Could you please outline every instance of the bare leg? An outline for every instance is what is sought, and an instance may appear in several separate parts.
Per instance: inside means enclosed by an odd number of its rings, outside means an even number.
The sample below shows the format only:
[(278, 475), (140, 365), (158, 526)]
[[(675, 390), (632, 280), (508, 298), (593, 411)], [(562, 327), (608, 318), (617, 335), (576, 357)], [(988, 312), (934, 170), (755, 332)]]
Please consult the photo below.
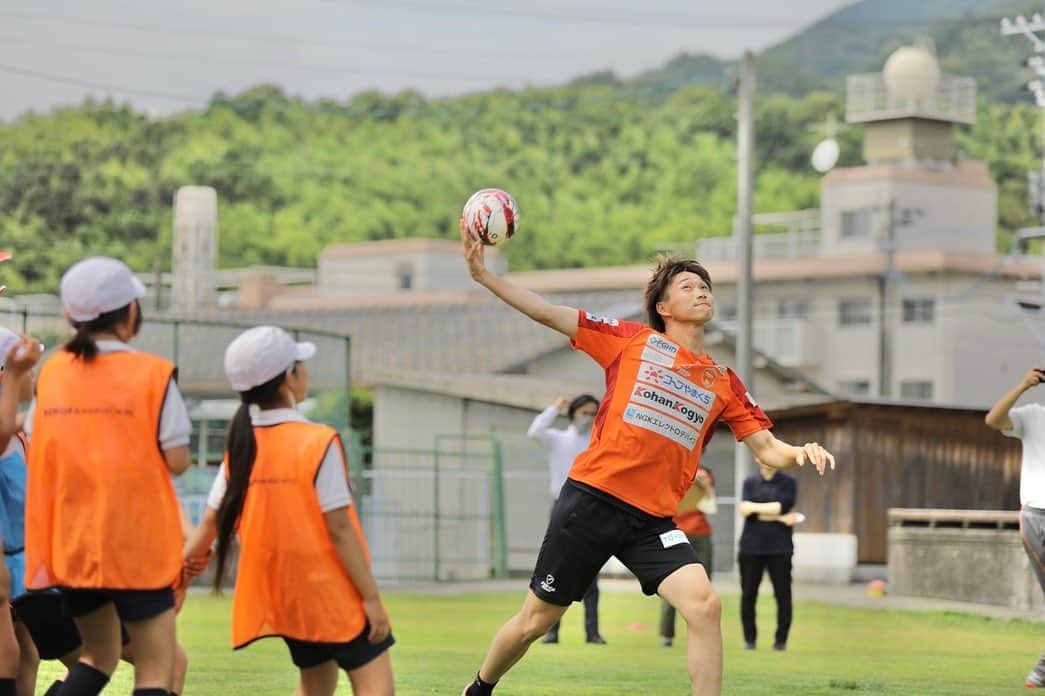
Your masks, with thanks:
[(113, 603), (107, 603), (88, 613), (74, 619), (82, 640), (79, 661), (108, 676), (113, 674), (120, 658), (121, 647), (120, 623)]
[(561, 618), (568, 607), (551, 604), (538, 599), (529, 588), (521, 611), (506, 622), (496, 634), (481, 667), (479, 674), (483, 681), (492, 683), (500, 680), (527, 651), (531, 644), (545, 634), (549, 627)]
[(16, 678), (16, 691), (18, 696), (33, 696), (35, 692), (38, 668), (40, 660), (38, 653), (27, 628), (19, 622), (14, 624), (16, 637), (19, 645), (20, 655), (18, 674)]
[(390, 652), (386, 650), (381, 655), (362, 667), (348, 672), (353, 694), (357, 696), (394, 696), (394, 680)]
[(171, 691), (175, 694), (183, 694), (188, 668), (188, 659), (187, 654), (184, 648), (180, 643), (176, 643), (176, 649)]
[(692, 685), (692, 696), (720, 696), (722, 687), (723, 656), (721, 626), (721, 602), (712, 588), (703, 566), (699, 564), (689, 564), (677, 570), (662, 582), (657, 592), (672, 605), (687, 623), (687, 666)]
[(142, 621), (126, 621), (125, 625), (133, 651), (133, 662), (135, 670), (135, 689), (159, 688), (170, 691), (175, 666), (176, 640), (175, 613), (172, 608), (158, 615)]
[(11, 590), (11, 578), (6, 563), (0, 561), (0, 678), (7, 679), (16, 679), (19, 669), (19, 646), (15, 634), (13, 622), (9, 606)]
[(337, 687), (339, 673), (337, 665), (334, 661), (330, 660), (314, 667), (300, 669), (300, 682), (293, 696), (333, 696)]

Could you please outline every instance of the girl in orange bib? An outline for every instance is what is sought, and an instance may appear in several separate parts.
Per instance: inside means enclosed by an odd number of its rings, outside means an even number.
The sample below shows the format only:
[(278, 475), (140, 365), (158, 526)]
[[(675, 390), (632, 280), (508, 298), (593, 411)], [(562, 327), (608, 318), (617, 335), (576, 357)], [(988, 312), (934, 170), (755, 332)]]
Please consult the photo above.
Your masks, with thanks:
[(351, 498), (342, 444), (335, 429), (308, 421), (293, 408), (308, 392), (308, 374), (303, 361), (315, 355), (315, 345), (295, 342), (283, 329), (264, 325), (244, 332), (227, 347), (224, 364), (227, 377), (243, 401), (229, 428), (225, 462), (215, 479), (201, 525), (185, 545), (185, 560), (197, 570), (216, 537), (217, 570), (213, 586), (220, 588), (233, 535), (238, 534), (240, 549), (233, 603), (233, 647), (239, 649), (260, 638), (280, 636), (287, 644), (294, 664), (300, 669), (300, 696), (331, 696), (336, 690), (340, 669), (347, 671), (354, 693), (381, 696), (393, 694), (393, 675), (388, 649), (393, 643), (389, 621), (369, 566), (369, 554)]
[(34, 591), (58, 587), (82, 639), (82, 653), (58, 692), (60, 696), (92, 696), (103, 690), (121, 655), (121, 620), (135, 649), (135, 696), (168, 696), (171, 686), (176, 646), (174, 600), (171, 588), (180, 575), (182, 534), (178, 504), (170, 476), (188, 468), (189, 418), (175, 382), (175, 365), (157, 356), (133, 351), (127, 344), (140, 332), (142, 285), (121, 261), (97, 256), (75, 264), (62, 276), (61, 293), (65, 313), (77, 334), (40, 369), (35, 399), (24, 426), (31, 439), (26, 507), (26, 588)]

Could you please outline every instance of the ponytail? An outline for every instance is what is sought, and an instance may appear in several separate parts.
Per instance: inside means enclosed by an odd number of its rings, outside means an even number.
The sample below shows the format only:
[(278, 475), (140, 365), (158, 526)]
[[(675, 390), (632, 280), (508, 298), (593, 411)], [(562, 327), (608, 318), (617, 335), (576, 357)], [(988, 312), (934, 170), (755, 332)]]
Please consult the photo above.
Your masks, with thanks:
[(250, 406), (255, 405), (264, 408), (272, 405), (278, 398), (279, 389), (285, 381), (286, 375), (281, 374), (268, 382), (241, 393), (241, 403), (229, 426), (226, 445), (227, 487), (217, 512), (216, 569), (213, 585), (215, 592), (220, 591), (224, 579), (227, 556), (240, 518), (242, 514), (250, 479), (257, 453), (257, 446), (250, 414)]
[(76, 329), (76, 333), (73, 338), (68, 341), (65, 346), (65, 350), (82, 359), (86, 362), (90, 362), (98, 355), (98, 347), (92, 336), (91, 322), (77, 322), (73, 324)]
[(142, 321), (142, 314), (140, 305), (136, 299), (135, 301), (118, 309), (101, 314), (94, 319), (82, 322), (71, 321), (73, 327), (76, 331), (75, 335), (65, 344), (64, 349), (85, 362), (90, 362), (98, 355), (99, 351), (97, 344), (93, 338), (93, 334), (110, 331), (127, 320), (130, 315), (130, 307), (135, 304), (138, 308), (132, 330), (133, 335), (137, 335), (140, 329)]

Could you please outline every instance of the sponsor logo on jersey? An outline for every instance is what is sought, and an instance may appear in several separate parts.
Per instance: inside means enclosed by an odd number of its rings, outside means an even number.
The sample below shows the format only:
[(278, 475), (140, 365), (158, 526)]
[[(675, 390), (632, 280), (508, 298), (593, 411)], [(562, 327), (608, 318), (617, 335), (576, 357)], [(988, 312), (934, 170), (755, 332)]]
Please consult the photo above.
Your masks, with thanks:
[(658, 334), (651, 334), (648, 338), (646, 342), (647, 345), (671, 356), (677, 356), (679, 349), (679, 345), (668, 340)]
[(615, 318), (611, 318), (603, 317), (586, 312), (585, 313), (585, 317), (588, 321), (596, 323), (602, 323), (608, 326), (615, 327), (619, 326), (619, 320)]
[(660, 386), (676, 395), (693, 402), (709, 412), (716, 398), (714, 393), (698, 386), (671, 371), (659, 366), (644, 362), (639, 365), (638, 380)]
[(650, 347), (646, 347), (642, 352), (641, 357), (642, 360), (646, 361), (667, 367), (672, 367), (674, 363), (674, 358)]
[(623, 420), (627, 423), (663, 436), (692, 451), (696, 446), (699, 433), (691, 428), (651, 409), (629, 403), (625, 410)]
[(696, 426), (698, 430), (702, 429), (708, 414), (693, 404), (682, 400), (673, 395), (651, 386), (640, 384), (636, 384), (631, 397), (631, 403), (638, 403), (652, 408), (663, 413), (673, 416)]

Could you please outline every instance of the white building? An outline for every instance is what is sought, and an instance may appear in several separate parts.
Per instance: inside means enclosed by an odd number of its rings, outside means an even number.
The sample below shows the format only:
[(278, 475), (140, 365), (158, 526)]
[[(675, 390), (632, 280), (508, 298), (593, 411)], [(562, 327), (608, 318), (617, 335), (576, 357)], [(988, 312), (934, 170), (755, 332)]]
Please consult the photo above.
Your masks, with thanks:
[[(847, 121), (865, 126), (864, 166), (831, 171), (822, 181), (820, 210), (756, 217), (756, 223), (787, 231), (755, 237), (755, 345), (784, 364), (800, 368), (822, 384), (846, 395), (986, 407), (1038, 357), (1040, 349), (1012, 301), (1021, 281), (1041, 277), (1040, 265), (1025, 258), (996, 253), (997, 190), (985, 163), (957, 160), (952, 129), (975, 119), (975, 85), (971, 80), (941, 76), (933, 54), (925, 48), (903, 47), (890, 56), (882, 73), (849, 77)], [(735, 311), (735, 240), (723, 238), (702, 240), (696, 254), (711, 268), (719, 300), (718, 318), (728, 322)]]

